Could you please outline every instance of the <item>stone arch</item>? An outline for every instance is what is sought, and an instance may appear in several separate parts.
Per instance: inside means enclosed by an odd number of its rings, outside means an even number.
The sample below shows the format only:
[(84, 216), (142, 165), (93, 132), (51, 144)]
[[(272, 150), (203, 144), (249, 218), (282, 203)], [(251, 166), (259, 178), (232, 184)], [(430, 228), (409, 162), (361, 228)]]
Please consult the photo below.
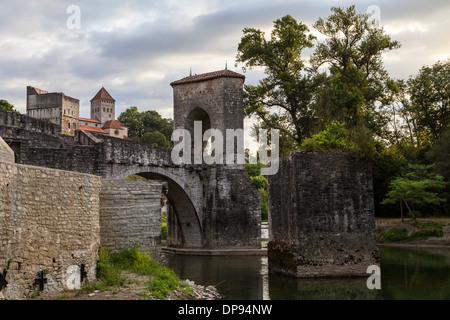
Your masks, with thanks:
[(196, 204), (192, 193), (186, 183), (179, 179), (178, 175), (172, 173), (160, 167), (143, 167), (142, 169), (136, 170), (129, 170), (122, 174), (116, 178), (122, 179), (132, 175), (138, 175), (150, 180), (155, 180), (166, 181), (168, 185), (168, 193), (166, 195), (170, 205), (168, 227), (172, 231), (168, 234), (177, 235), (168, 239), (168, 245), (174, 247), (195, 248), (199, 248), (203, 247), (202, 234), (202, 229), (200, 217), (201, 216), (200, 207)]

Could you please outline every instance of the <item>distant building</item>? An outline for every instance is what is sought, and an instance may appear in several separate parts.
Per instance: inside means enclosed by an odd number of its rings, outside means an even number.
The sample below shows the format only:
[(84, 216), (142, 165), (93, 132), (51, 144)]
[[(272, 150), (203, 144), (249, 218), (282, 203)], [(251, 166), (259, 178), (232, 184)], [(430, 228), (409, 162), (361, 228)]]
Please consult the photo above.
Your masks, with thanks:
[(91, 118), (96, 120), (100, 122), (102, 126), (108, 121), (115, 120), (115, 101), (103, 86), (99, 91), (94, 97), (91, 101)]
[(119, 121), (115, 119), (115, 101), (103, 86), (91, 100), (91, 118), (79, 118), (79, 100), (67, 96), (63, 93), (52, 93), (36, 88), (27, 86), (27, 115), (36, 118), (60, 125), (62, 128), (62, 133), (73, 134), (77, 129), (104, 134), (123, 139), (128, 139), (128, 128)]
[(128, 137), (128, 128), (121, 123), (120, 121), (116, 120), (111, 120), (106, 122), (102, 129), (107, 132), (110, 136), (117, 137), (123, 139), (127, 139)]
[(101, 128), (101, 123), (98, 121), (94, 119), (84, 118), (79, 118), (79, 130), (82, 130), (94, 132), (105, 134), (108, 134), (108, 132), (107, 132)]
[(63, 93), (59, 93), (55, 92), (51, 93), (40, 89), (29, 86), (27, 86), (27, 115), (39, 119), (48, 121), (55, 124), (60, 125), (62, 129), (62, 133), (73, 134), (75, 130), (79, 128), (79, 100), (68, 96)]

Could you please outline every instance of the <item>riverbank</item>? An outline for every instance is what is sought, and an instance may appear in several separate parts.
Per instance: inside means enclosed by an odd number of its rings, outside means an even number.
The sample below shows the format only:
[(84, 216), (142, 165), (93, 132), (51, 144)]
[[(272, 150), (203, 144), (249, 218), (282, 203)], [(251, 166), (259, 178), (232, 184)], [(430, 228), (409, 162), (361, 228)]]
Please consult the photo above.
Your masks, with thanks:
[[(377, 218), (376, 220), (377, 246), (413, 247), (450, 247), (450, 218), (417, 218), (417, 226), (413, 220), (408, 218), (403, 221), (399, 218)], [(413, 236), (425, 229), (429, 231), (432, 226), (432, 231), (442, 230), (442, 233), (437, 236), (427, 236), (425, 232), (423, 236)], [(382, 237), (388, 233), (392, 236), (383, 238)]]
[[(151, 277), (124, 271), (121, 275), (126, 279), (126, 283), (122, 286), (112, 288), (108, 290), (95, 290), (92, 292), (85, 292), (82, 290), (59, 292), (45, 292), (33, 298), (32, 300), (159, 300), (153, 297), (149, 297), (147, 293), (147, 284)], [(222, 297), (215, 287), (211, 286), (206, 287), (196, 284), (192, 281), (188, 280), (180, 280), (180, 287), (172, 291), (165, 300), (218, 300)]]
[[(152, 298), (145, 294), (149, 277), (129, 272), (123, 272), (122, 275), (126, 280), (123, 286), (113, 288), (109, 290), (96, 290), (89, 292), (78, 291), (58, 292), (52, 293), (46, 292), (34, 298), (36, 300), (143, 300)], [(428, 218), (426, 219), (418, 219), (419, 225), (423, 225), (428, 223), (441, 224), (443, 235), (440, 237), (430, 237), (426, 239), (414, 240), (390, 241), (377, 241), (377, 246), (382, 247), (410, 247), (414, 248), (429, 247), (433, 247), (450, 248), (450, 218)], [(221, 299), (221, 295), (214, 286), (204, 286), (198, 285), (189, 280), (180, 280), (181, 286), (174, 290), (167, 296), (166, 300), (217, 300)], [(393, 229), (404, 229), (408, 235), (412, 234), (417, 228), (410, 219), (405, 219), (402, 223), (401, 219), (392, 219), (376, 218), (376, 224), (377, 234)], [(268, 239), (268, 227), (267, 223), (262, 223), (262, 240), (264, 249)]]

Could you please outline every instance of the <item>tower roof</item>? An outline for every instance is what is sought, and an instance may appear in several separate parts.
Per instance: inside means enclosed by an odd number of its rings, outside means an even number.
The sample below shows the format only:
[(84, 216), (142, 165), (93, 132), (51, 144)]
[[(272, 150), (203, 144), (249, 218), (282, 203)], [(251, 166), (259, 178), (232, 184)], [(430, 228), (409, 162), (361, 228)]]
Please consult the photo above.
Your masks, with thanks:
[(224, 70), (217, 71), (196, 75), (190, 76), (173, 82), (170, 84), (171, 86), (176, 85), (189, 83), (200, 82), (204, 81), (218, 78), (222, 77), (235, 78), (241, 78), (244, 82), (245, 80), (245, 76), (241, 74), (226, 69)]
[(106, 90), (103, 86), (96, 95), (91, 100), (91, 101), (100, 100), (106, 100), (115, 101), (112, 97)]

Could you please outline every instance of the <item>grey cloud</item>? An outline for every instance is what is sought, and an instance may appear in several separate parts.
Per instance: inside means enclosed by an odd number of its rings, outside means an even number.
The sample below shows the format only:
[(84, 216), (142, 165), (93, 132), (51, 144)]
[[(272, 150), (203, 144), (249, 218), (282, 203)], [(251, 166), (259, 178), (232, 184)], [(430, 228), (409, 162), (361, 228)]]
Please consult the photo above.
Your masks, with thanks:
[[(320, 17), (328, 17), (332, 6), (349, 6), (353, 1), (256, 1), (237, 0), (204, 2), (209, 12), (191, 19), (188, 23), (182, 24), (172, 18), (183, 16), (183, 8), (174, 1), (120, 1), (116, 0), (78, 1), (67, 0), (49, 1), (12, 1), (3, 4), (0, 13), (0, 99), (7, 97), (14, 104), (23, 106), (26, 85), (45, 85), (44, 89), (62, 91), (81, 100), (82, 112), (86, 112), (89, 101), (101, 86), (105, 86), (117, 101), (119, 108), (135, 104), (143, 108), (161, 108), (166, 110), (172, 106), (172, 90), (169, 83), (187, 75), (192, 65), (195, 73), (208, 72), (222, 67), (227, 58), (229, 69), (233, 67), (238, 44), (242, 35), (242, 29), (246, 27), (269, 29), (274, 20), (288, 14), (312, 28), (312, 24)], [(428, 25), (430, 30), (423, 34), (405, 31), (392, 37), (402, 43), (403, 47), (393, 54), (402, 59), (388, 61), (385, 65), (397, 75), (417, 73), (417, 67), (429, 62), (431, 56), (446, 48), (443, 43), (450, 37), (449, 4), (435, 0), (426, 2), (401, 0), (379, 2), (382, 22), (402, 24), (413, 19)], [(31, 52), (34, 58), (25, 61), (11, 56), (2, 50), (12, 49), (7, 42), (10, 38), (48, 40), (48, 46), (45, 52)], [(73, 4), (79, 5), (81, 10), (81, 30), (70, 30), (66, 29), (67, 7)], [(148, 71), (156, 71), (162, 74), (162, 78), (141, 81), (141, 75)], [(247, 72), (247, 83), (253, 83), (263, 76), (260, 70)], [(356, 3), (357, 10), (363, 12), (374, 2), (370, 0)], [(218, 62), (201, 60), (204, 56), (217, 57)], [(178, 67), (172, 68), (170, 63), (178, 58)], [(124, 84), (117, 83), (116, 78), (125, 79)], [(125, 28), (128, 22), (132, 24), (134, 28)], [(142, 20), (150, 13), (151, 20)], [(181, 71), (179, 65), (185, 65)]]

